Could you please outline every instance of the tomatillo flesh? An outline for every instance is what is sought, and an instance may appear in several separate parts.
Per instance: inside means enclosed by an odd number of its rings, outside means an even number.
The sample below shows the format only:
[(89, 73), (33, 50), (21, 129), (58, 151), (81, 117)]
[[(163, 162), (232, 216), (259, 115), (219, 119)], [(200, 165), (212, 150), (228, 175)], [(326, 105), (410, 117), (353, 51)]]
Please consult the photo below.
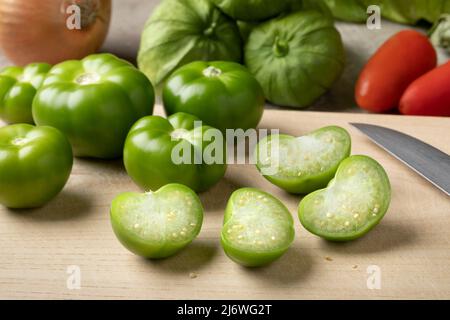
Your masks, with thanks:
[(195, 192), (183, 185), (177, 184), (168, 184), (157, 191), (142, 194), (136, 193), (122, 193), (114, 199), (111, 206), (110, 216), (114, 233), (122, 244), (133, 253), (146, 258), (157, 259), (169, 257), (184, 248), (196, 238), (201, 229), (203, 218), (203, 210), (201, 202)]
[(249, 267), (256, 267), (268, 264), (279, 258), (287, 251), (294, 239), (295, 234), (292, 217), (288, 209), (275, 197), (265, 192), (252, 188), (243, 188), (234, 192), (229, 199), (226, 209), (221, 235), (221, 241), (223, 249), (230, 259), (241, 265)]
[(258, 82), (245, 67), (237, 63), (221, 61), (209, 62), (197, 61), (184, 66), (174, 72), (167, 82), (163, 90), (163, 102), (166, 113), (170, 115), (179, 112), (185, 112), (196, 116), (208, 125), (220, 129), (223, 133), (227, 129), (241, 129), (245, 130), (257, 127), (263, 115), (265, 99), (263, 90)]
[(265, 138), (259, 142), (256, 148), (256, 165), (258, 169), (268, 181), (291, 193), (298, 194), (306, 194), (325, 187), (334, 176), (340, 163), (351, 154), (351, 137), (345, 129), (335, 126), (330, 126), (322, 128), (304, 136), (299, 137), (295, 137), (287, 135), (272, 135)]
[(344, 160), (339, 167), (335, 177), (326, 188), (307, 195), (300, 203), (298, 210), (300, 221), (305, 228), (314, 234), (331, 241), (347, 241), (356, 239), (364, 235), (377, 225), (384, 216), (389, 207), (391, 196), (391, 189), (389, 179), (385, 171), (381, 165), (370, 157), (359, 155), (355, 155)]

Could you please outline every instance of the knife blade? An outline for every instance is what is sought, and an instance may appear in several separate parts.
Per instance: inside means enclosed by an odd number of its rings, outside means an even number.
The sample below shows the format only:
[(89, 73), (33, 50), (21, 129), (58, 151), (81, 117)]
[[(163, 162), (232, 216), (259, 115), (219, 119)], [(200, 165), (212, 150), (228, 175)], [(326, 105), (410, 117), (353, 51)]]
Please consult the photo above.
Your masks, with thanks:
[(379, 146), (404, 163), (434, 185), (441, 190), (448, 196), (450, 196), (450, 156), (434, 147), (411, 136), (392, 129), (380, 126), (361, 123), (349, 123), (363, 133), (371, 140)]

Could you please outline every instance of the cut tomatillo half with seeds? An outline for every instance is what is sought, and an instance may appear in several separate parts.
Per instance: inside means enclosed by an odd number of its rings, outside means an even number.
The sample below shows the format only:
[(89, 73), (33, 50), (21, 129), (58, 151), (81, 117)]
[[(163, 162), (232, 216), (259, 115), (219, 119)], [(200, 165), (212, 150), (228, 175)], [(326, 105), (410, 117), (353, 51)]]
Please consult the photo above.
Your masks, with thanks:
[(268, 181), (291, 193), (300, 194), (306, 194), (325, 187), (334, 176), (341, 161), (348, 157), (351, 151), (351, 140), (350, 136), (346, 130), (340, 127), (334, 126), (330, 126), (322, 128), (304, 136), (299, 137), (295, 137), (287, 135), (272, 135), (265, 138), (258, 143), (255, 153), (256, 165), (258, 169)]
[(168, 184), (157, 191), (142, 194), (138, 193), (124, 193), (116, 197), (112, 202), (110, 214), (113, 230), (121, 243), (132, 252), (146, 258), (157, 259), (171, 256), (192, 242), (200, 232), (203, 219), (203, 209), (200, 200), (194, 191), (181, 184)]
[(221, 234), (221, 240), (225, 253), (234, 261), (245, 266), (252, 267), (265, 265), (277, 259), (285, 253), (293, 241), (295, 233), (293, 225), (293, 220), (291, 215), (287, 208), (277, 199), (271, 195), (262, 191), (251, 188), (245, 188), (237, 190), (233, 193), (227, 205), (224, 219), (224, 223)]
[(381, 221), (389, 206), (391, 195), (391, 189), (388, 177), (382, 166), (374, 160), (366, 156), (357, 155), (345, 159), (339, 167), (335, 177), (330, 183), (326, 189), (319, 190), (306, 196), (300, 203), (298, 211), (300, 220), (303, 226), (312, 233), (329, 240), (336, 241), (347, 241), (357, 239), (368, 232)]

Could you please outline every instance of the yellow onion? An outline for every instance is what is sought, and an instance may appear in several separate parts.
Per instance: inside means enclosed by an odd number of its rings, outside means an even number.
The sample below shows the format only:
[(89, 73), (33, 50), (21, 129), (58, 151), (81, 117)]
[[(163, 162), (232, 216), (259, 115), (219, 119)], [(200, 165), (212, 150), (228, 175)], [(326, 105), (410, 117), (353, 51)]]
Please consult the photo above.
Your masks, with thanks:
[(111, 14), (111, 0), (0, 0), (0, 49), (11, 61), (18, 65), (23, 65), (34, 62), (45, 62), (53, 64), (70, 59), (79, 59), (97, 51), (101, 46), (105, 39), (108, 31)]

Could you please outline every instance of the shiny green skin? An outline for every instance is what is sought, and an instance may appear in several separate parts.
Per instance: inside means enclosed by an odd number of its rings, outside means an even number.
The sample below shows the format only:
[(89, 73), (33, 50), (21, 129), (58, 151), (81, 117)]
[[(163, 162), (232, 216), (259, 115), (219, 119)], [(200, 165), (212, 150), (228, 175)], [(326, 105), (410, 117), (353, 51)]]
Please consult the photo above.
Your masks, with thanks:
[(14, 66), (3, 69), (0, 73), (0, 118), (8, 123), (26, 123), (33, 124), (32, 111), (32, 102), (37, 90), (42, 84), (47, 73), (51, 68), (50, 64), (42, 63), (34, 63), (23, 67)]
[(218, 6), (221, 10), (231, 17), (236, 20), (247, 21), (259, 21), (267, 19), (275, 16), (279, 14), (288, 9), (291, 3), (291, 0), (212, 0), (212, 2)]
[(280, 18), (271, 20), (254, 28), (250, 35), (245, 48), (245, 64), (261, 85), (268, 100), (277, 105), (296, 108), (303, 108), (312, 104), (331, 87), (340, 76), (344, 68), (345, 60), (345, 54), (343, 44), (339, 33), (335, 27), (333, 20), (317, 11), (300, 11)]
[(69, 141), (60, 131), (51, 127), (37, 127), (27, 124), (15, 124), (0, 128), (0, 203), (8, 208), (19, 209), (41, 207), (55, 197), (64, 187), (69, 177), (73, 162), (72, 150)]
[[(178, 183), (183, 184), (198, 192), (205, 191), (214, 185), (224, 176), (226, 169), (226, 146), (223, 142), (222, 156), (217, 163), (203, 161), (199, 158), (195, 159), (195, 154), (205, 154), (205, 150), (214, 143), (215, 139), (208, 140), (205, 132), (209, 130), (218, 134), (222, 138), (220, 131), (208, 126), (196, 126), (196, 122), (201, 122), (197, 117), (188, 114), (177, 113), (167, 119), (157, 116), (150, 116), (140, 119), (131, 129), (125, 143), (124, 152), (124, 163), (129, 176), (144, 190), (156, 190), (169, 183)], [(175, 163), (172, 159), (173, 149), (180, 146), (191, 152), (187, 163)], [(185, 131), (185, 137), (181, 138), (173, 137), (175, 133)]]
[[(335, 178), (331, 180), (327, 188), (315, 191), (302, 199), (298, 208), (298, 214), (300, 221), (305, 228), (312, 233), (329, 241), (342, 242), (351, 241), (359, 238), (363, 236), (373, 229), (382, 219), (386, 213), (389, 207), (391, 198), (391, 187), (389, 179), (385, 171), (381, 165), (373, 159), (369, 157), (360, 155), (355, 155), (343, 160), (337, 171)], [(368, 216), (364, 220), (364, 225), (349, 231), (344, 229), (337, 231), (330, 231), (326, 230), (322, 227), (315, 226), (311, 224), (311, 219), (307, 220), (306, 215), (312, 215), (314, 220), (320, 220), (315, 211), (315, 206), (322, 201), (326, 201), (327, 197), (331, 197), (335, 202), (337, 196), (330, 194), (330, 189), (334, 188), (336, 193), (342, 192), (343, 188), (338, 186), (342, 180), (351, 175), (359, 175), (361, 173), (351, 167), (357, 163), (373, 168), (377, 173), (376, 183), (380, 190), (379, 207), (376, 212), (375, 217), (370, 210)], [(363, 192), (355, 185), (355, 189), (347, 195), (352, 197), (359, 192)], [(347, 205), (346, 210), (350, 210)]]
[(248, 71), (245, 67), (236, 63), (223, 61), (209, 62), (198, 61), (189, 64), (176, 71), (168, 80), (163, 91), (163, 102), (166, 113), (170, 115), (179, 112), (183, 112), (195, 115), (207, 124), (219, 129), (223, 132), (227, 129), (243, 129), (256, 128), (263, 116), (265, 98), (261, 87), (257, 81)]
[(139, 68), (157, 85), (164, 81), (173, 71), (181, 66), (193, 61), (202, 60), (206, 61), (221, 60), (242, 62), (242, 42), (236, 22), (224, 14), (209, 0), (163, 0), (155, 9), (146, 24), (142, 33), (140, 47), (137, 59)]
[[(33, 117), (37, 125), (48, 125), (58, 128), (69, 138), (75, 155), (79, 157), (88, 157), (106, 159), (122, 157), (123, 145), (128, 131), (137, 120), (146, 115), (152, 114), (154, 102), (154, 90), (149, 80), (138, 70), (129, 63), (110, 54), (97, 54), (89, 56), (82, 60), (72, 60), (61, 63), (53, 67), (48, 74), (43, 85), (38, 91), (33, 102)], [(91, 82), (83, 83), (81, 78), (87, 74), (92, 76)]]
[[(330, 160), (324, 171), (313, 171), (304, 173), (300, 176), (296, 175), (288, 176), (276, 175), (263, 175), (266, 179), (275, 185), (290, 193), (297, 194), (307, 194), (316, 190), (326, 187), (329, 182), (334, 176), (341, 162), (351, 154), (351, 137), (345, 129), (335, 126), (328, 126), (315, 131), (309, 134), (308, 136), (335, 132), (342, 137), (344, 141), (342, 150), (340, 150), (340, 156)], [(255, 152), (256, 166), (259, 171), (264, 167), (259, 156), (259, 147), (273, 138), (272, 134), (260, 141), (256, 147)], [(283, 140), (287, 142), (297, 139), (295, 137), (288, 135), (277, 135), (281, 144)], [(280, 167), (286, 164), (280, 163)], [(302, 159), (295, 159), (298, 161), (302, 161)]]
[[(143, 237), (132, 227), (127, 227), (126, 220), (136, 213), (132, 211), (140, 210), (145, 215), (159, 214), (161, 212), (154, 212), (149, 206), (142, 203), (149, 194), (144, 194), (129, 192), (118, 195), (112, 202), (110, 212), (110, 218), (112, 227), (115, 234), (119, 241), (130, 251), (140, 256), (151, 259), (161, 259), (166, 258), (175, 254), (192, 242), (197, 236), (201, 230), (203, 219), (203, 210), (201, 202), (196, 193), (184, 185), (176, 184), (170, 184), (163, 187), (150, 195), (164, 201), (173, 203), (187, 201), (181, 205), (190, 206), (194, 216), (190, 223), (195, 222), (194, 228), (190, 224), (184, 225), (187, 235), (182, 239), (179, 238), (171, 239), (172, 234), (167, 234), (167, 225), (171, 222), (166, 220), (156, 228), (148, 229), (144, 231), (149, 234), (158, 234), (163, 233), (165, 238), (161, 241), (157, 241)], [(144, 220), (134, 217), (133, 226), (144, 224)], [(168, 207), (165, 209), (169, 210), (172, 208)]]
[[(253, 188), (242, 188), (234, 191), (228, 202), (225, 213), (221, 235), (221, 243), (224, 251), (231, 260), (246, 267), (259, 267), (267, 265), (280, 258), (287, 251), (294, 240), (295, 235), (294, 224), (292, 217), (289, 211), (282, 202), (273, 196), (261, 190)], [(245, 193), (249, 193), (251, 200), (249, 201), (259, 202), (265, 204), (262, 199), (263, 197), (274, 204), (283, 215), (283, 224), (287, 239), (283, 246), (274, 250), (258, 250), (249, 247), (246, 249), (240, 248), (227, 238), (227, 224), (233, 222), (235, 211), (236, 199)], [(248, 212), (251, 214), (255, 214), (255, 212)]]

